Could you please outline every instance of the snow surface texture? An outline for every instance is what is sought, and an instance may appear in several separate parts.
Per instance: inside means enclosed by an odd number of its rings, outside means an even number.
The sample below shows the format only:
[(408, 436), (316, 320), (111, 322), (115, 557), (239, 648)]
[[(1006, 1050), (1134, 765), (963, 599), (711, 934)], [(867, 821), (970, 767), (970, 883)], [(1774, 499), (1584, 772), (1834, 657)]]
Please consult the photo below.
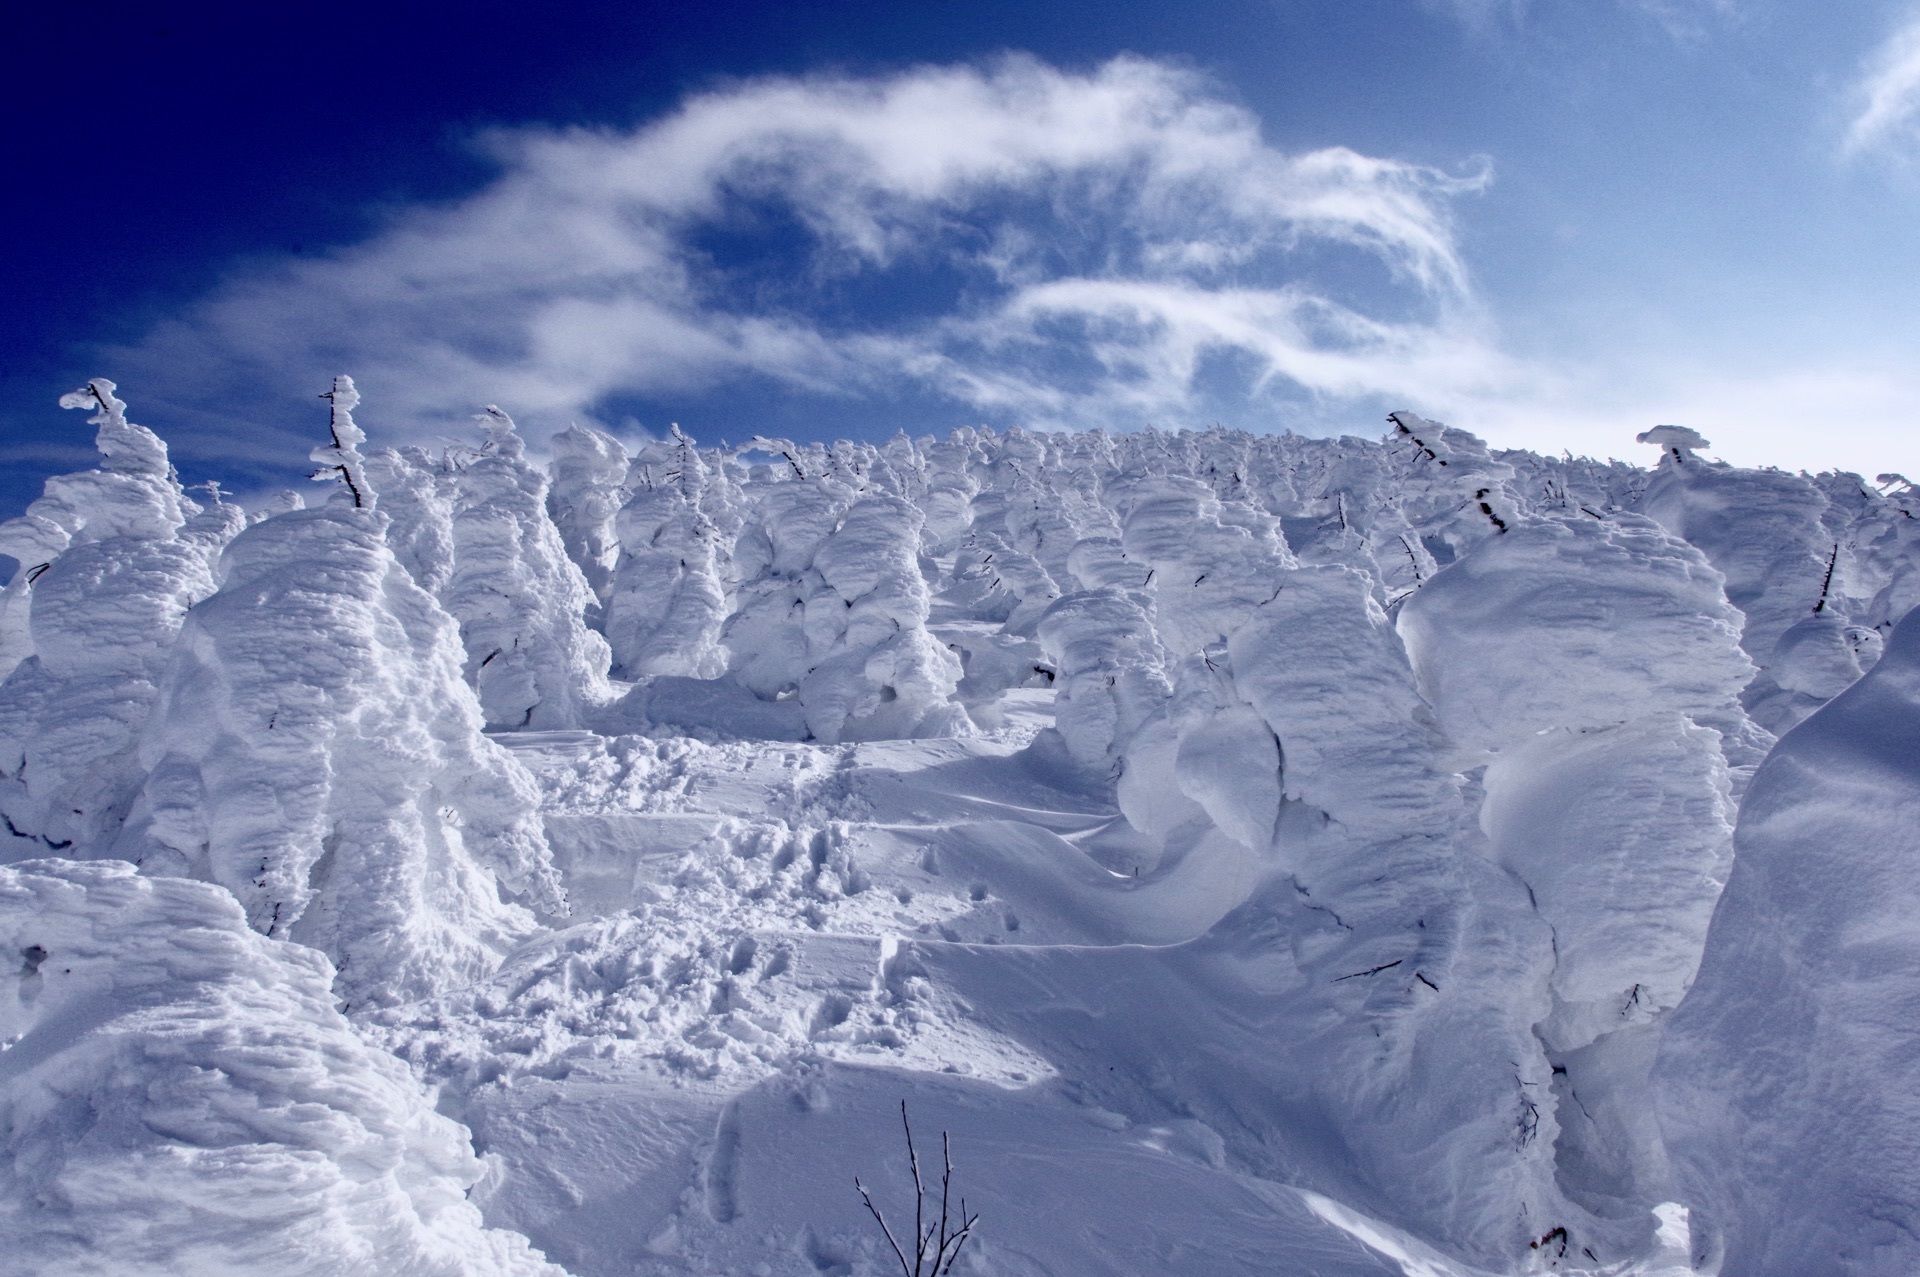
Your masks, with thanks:
[(958, 1184), (983, 1219), (959, 1269), (1000, 1274), (1911, 1272), (1920, 1268), (1911, 890), (1920, 637), (1899, 616), (1920, 602), (1920, 501), (1900, 476), (1794, 476), (1722, 466), (1696, 431), (1655, 427), (1655, 468), (1494, 452), (1458, 428), (1396, 412), (1380, 442), (1234, 434), (1042, 435), (961, 430), (945, 438), (703, 448), (677, 430), (633, 449), (579, 426), (555, 438), (544, 474), (497, 408), (476, 447), (368, 451), (351, 380), (337, 380), (316, 465), (325, 501), (196, 502), (105, 381), (69, 398), (92, 411), (102, 457), (0, 530), (20, 569), (0, 599), (1, 951), (2, 1246), (51, 1272), (305, 1272), (886, 1273), (893, 1257), (850, 1187), (856, 1173), (899, 1220), (904, 1097), (926, 1154), (950, 1130)]
[(232, 896), (208, 885), (140, 875), (126, 864), (39, 860), (0, 870), (0, 949), (19, 960), (0, 976), (0, 1128), (8, 1133), (8, 1156), (0, 1161), (0, 1219), (9, 1271), (21, 1274), (337, 1274), (560, 1276), (514, 1233), (486, 1228), (465, 1194), (484, 1174), (462, 1128), (433, 1111), (429, 1098), (399, 1062), (365, 1043), (333, 1005), (330, 964), (311, 948), (271, 941), (249, 929)]
[(1703, 1250), (1729, 1273), (1838, 1271), (1889, 1275), (1913, 1272), (1920, 1245), (1920, 1054), (1913, 1039), (1920, 1020), (1920, 879), (1914, 874), (1915, 831), (1920, 828), (1920, 616), (1904, 623), (1874, 670), (1783, 739), (1752, 781), (1735, 837), (1738, 858), (1708, 938), (1698, 982), (1669, 1029), (1659, 1065), (1663, 1078), (1661, 1115), (1691, 1199), (1701, 1205)]

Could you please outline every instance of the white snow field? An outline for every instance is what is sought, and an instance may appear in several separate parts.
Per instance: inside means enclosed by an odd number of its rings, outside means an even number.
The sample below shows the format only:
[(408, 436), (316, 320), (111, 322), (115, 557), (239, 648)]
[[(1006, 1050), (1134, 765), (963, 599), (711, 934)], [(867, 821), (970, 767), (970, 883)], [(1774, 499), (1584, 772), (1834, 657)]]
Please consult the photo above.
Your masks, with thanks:
[(854, 1178), (913, 1249), (903, 1101), (937, 1205), (943, 1131), (973, 1226), (951, 1271), (1024, 1277), (1567, 1273), (1784, 1277), (1920, 1273), (1920, 619), (1920, 493), (1903, 479), (1734, 470), (1680, 426), (1647, 431), (1651, 468), (1491, 450), (1463, 431), (1397, 412), (1379, 441), (1233, 433), (956, 433), (942, 439), (703, 447), (676, 431), (637, 450), (580, 425), (552, 440), (544, 467), (497, 408), (462, 447), (369, 451), (357, 392), (340, 378), (316, 461), (320, 489), (253, 511), (182, 486), (161, 443), (102, 380), (62, 401), (91, 411), (101, 456), (0, 529), (17, 569), (0, 607), (0, 1268), (21, 1274), (875, 1275), (902, 1271)]

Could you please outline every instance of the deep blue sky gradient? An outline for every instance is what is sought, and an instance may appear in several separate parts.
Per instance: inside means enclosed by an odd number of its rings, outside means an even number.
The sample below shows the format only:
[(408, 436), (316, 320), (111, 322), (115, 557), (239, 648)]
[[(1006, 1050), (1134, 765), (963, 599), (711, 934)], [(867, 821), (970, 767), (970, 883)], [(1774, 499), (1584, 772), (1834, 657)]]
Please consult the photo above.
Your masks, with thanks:
[[(394, 211), (475, 191), (495, 170), (469, 141), (488, 126), (639, 124), (730, 78), (835, 69), (857, 74), (1020, 50), (1074, 69), (1126, 51), (1188, 62), (1261, 117), (1269, 144), (1286, 151), (1336, 144), (1455, 171), (1490, 156), (1495, 182), (1459, 204), (1461, 244), (1483, 298), (1517, 354), (1749, 366), (1858, 349), (1920, 351), (1920, 187), (1908, 166), (1836, 159), (1845, 81), (1903, 14), (1900, 3), (1821, 4), (1748, 1), (1679, 35), (1628, 1), (1535, 0), (1522, 17), (1464, 21), (1408, 0), (1233, 0), (1172, 4), (1076, 3), (585, 5), (551, 11), (486, 1), (466, 5), (34, 6), (13, 16), (0, 83), (7, 100), (4, 305), (0, 321), (0, 515), (18, 510), (48, 473), (84, 463), (86, 431), (53, 400), (88, 375), (113, 375), (101, 348), (128, 344), (250, 263), (319, 253), (372, 235)], [(749, 378), (665, 402), (636, 399), (608, 406), (651, 427), (682, 419), (707, 438), (770, 428), (803, 435), (953, 425), (969, 414), (915, 395), (824, 405)], [(256, 487), (276, 470), (202, 446), (181, 468)], [(849, 284), (837, 305), (884, 317), (886, 291)], [(236, 411), (286, 416), (298, 387), (279, 386)], [(169, 431), (127, 383), (136, 419)], [(1607, 438), (1593, 450), (1631, 456), (1632, 444)]]

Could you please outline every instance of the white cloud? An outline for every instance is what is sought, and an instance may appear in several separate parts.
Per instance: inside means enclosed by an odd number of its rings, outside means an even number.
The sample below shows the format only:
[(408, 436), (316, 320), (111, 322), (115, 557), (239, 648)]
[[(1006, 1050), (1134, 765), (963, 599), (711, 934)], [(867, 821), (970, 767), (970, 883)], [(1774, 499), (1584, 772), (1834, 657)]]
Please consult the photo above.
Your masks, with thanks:
[(1920, 143), (1920, 9), (1916, 9), (1907, 22), (1870, 56), (1863, 72), (1850, 91), (1853, 115), (1843, 141), (1847, 154), (1854, 154), (1894, 145)]
[[(177, 395), (210, 403), (284, 391), (350, 369), (369, 393), (369, 419), (453, 420), (487, 399), (553, 421), (619, 394), (674, 395), (753, 374), (810, 391), (886, 394), (910, 383), (1007, 419), (1057, 415), (1063, 394), (1046, 373), (1041, 321), (1073, 318), (1087, 333), (1076, 352), (1130, 370), (1140, 401), (1175, 406), (1199, 350), (1240, 349), (1257, 357), (1260, 377), (1335, 395), (1400, 390), (1445, 362), (1432, 352), (1471, 348), (1472, 287), (1452, 227), (1451, 202), (1488, 182), (1483, 160), (1452, 173), (1336, 147), (1291, 154), (1265, 144), (1257, 119), (1189, 70), (1125, 57), (1080, 74), (1017, 57), (985, 65), (922, 68), (879, 78), (819, 77), (749, 81), (693, 98), (671, 115), (634, 130), (503, 131), (484, 140), (501, 173), (470, 199), (404, 215), (371, 240), (328, 256), (252, 270), (124, 354), (143, 374), (200, 388)], [(837, 281), (906, 279), (935, 266), (965, 278), (963, 291), (881, 327), (825, 305)], [(1325, 264), (1327, 251), (1373, 266), (1367, 296), (1397, 318), (1377, 322), (1314, 292), (1304, 260)], [(781, 267), (743, 280), (737, 263), (703, 248), (716, 230), (759, 244)]]
[[(1453, 204), (1488, 181), (1484, 163), (1453, 173), (1337, 148), (1287, 154), (1264, 143), (1257, 120), (1189, 71), (1127, 58), (1079, 74), (1016, 58), (989, 65), (920, 69), (881, 78), (818, 77), (747, 82), (692, 99), (671, 115), (634, 130), (519, 131), (487, 138), (501, 172), (470, 199), (405, 214), (369, 241), (331, 255), (255, 269), (156, 331), (118, 366), (143, 419), (166, 422), (181, 454), (302, 458), (297, 420), (272, 428), (274, 407), (351, 370), (369, 395), (363, 418), (384, 433), (437, 431), (496, 401), (534, 425), (558, 426), (624, 394), (666, 399), (757, 377), (797, 391), (885, 403), (937, 396), (982, 419), (1040, 425), (1235, 424), (1370, 427), (1393, 406), (1441, 416), (1506, 446), (1634, 451), (1631, 436), (1660, 420), (1696, 426), (1739, 461), (1914, 469), (1894, 428), (1920, 393), (1920, 377), (1886, 366), (1732, 375), (1711, 370), (1560, 367), (1510, 356), (1477, 298), (1453, 228)], [(888, 320), (833, 299), (849, 281), (886, 294)], [(753, 271), (730, 259), (742, 242), (766, 256)], [(203, 424), (184, 441), (171, 428), (195, 407)]]
[[(1288, 386), (1325, 401), (1391, 396), (1419, 403), (1462, 403), (1488, 395), (1518, 392), (1535, 374), (1502, 355), (1468, 307), (1455, 307), (1439, 322), (1390, 322), (1374, 319), (1299, 287), (1207, 287), (1183, 280), (1077, 278), (1056, 279), (1015, 290), (994, 313), (950, 326), (947, 347), (982, 352), (972, 365), (992, 363), (1000, 373), (983, 391), (959, 375), (952, 393), (984, 403), (1021, 397), (1013, 388), (1024, 384), (1035, 414), (1050, 425), (1190, 421), (1207, 397), (1202, 384), (1208, 359), (1231, 358), (1242, 371), (1237, 397), (1259, 403), (1265, 391)], [(1057, 370), (1077, 352), (1090, 367), (1071, 383)]]

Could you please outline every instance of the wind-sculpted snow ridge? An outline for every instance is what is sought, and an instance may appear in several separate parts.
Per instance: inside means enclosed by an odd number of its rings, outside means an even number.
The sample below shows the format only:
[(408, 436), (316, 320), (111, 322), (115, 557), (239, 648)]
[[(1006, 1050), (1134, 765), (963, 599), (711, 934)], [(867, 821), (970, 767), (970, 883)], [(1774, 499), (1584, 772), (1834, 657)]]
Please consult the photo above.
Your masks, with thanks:
[(339, 1277), (375, 1272), (402, 1277), (565, 1277), (516, 1234), (487, 1227), (465, 1196), (484, 1174), (462, 1127), (435, 1112), (430, 1099), (398, 1061), (363, 1042), (334, 1008), (326, 959), (314, 951), (253, 933), (230, 896), (211, 885), (137, 874), (130, 864), (49, 859), (0, 869), (0, 1078), (0, 1129), (6, 1132), (6, 1156), (0, 1158), (0, 1240), (7, 1270), (25, 1277), (300, 1274)]
[[(1914, 638), (1893, 624), (1920, 601), (1920, 499), (1901, 476), (1795, 476), (1724, 465), (1695, 430), (1649, 429), (1650, 467), (1491, 449), (1461, 429), (1400, 411), (1377, 440), (1208, 432), (956, 431), (946, 437), (702, 447), (679, 429), (629, 445), (580, 426), (558, 435), (544, 476), (497, 408), (478, 448), (369, 450), (348, 378), (331, 393), (324, 504), (196, 505), (103, 381), (82, 394), (100, 429), (100, 467), (59, 481), (3, 537), (23, 568), (0, 601), (0, 798), (7, 862), (59, 852), (90, 864), (22, 870), (54, 916), (129, 918), (161, 1006), (226, 996), (227, 978), (181, 974), (211, 934), (261, 968), (262, 989), (349, 1066), (398, 1055), (489, 1155), (482, 1179), (412, 1091), (380, 1100), (382, 1139), (435, 1141), (439, 1181), (582, 1277), (805, 1271), (872, 1277), (893, 1261), (845, 1185), (889, 1163), (900, 1098), (947, 1123), (982, 1222), (975, 1271), (1017, 1274), (1494, 1273), (1785, 1274), (1920, 1271), (1908, 1092), (1920, 1087), (1900, 856), (1910, 849)], [(311, 1129), (316, 1219), (344, 1192), (393, 1193), (326, 1236), (371, 1238), (338, 1271), (421, 1271), (470, 1246), (469, 1271), (535, 1259), (430, 1192), (393, 1142), (372, 1156), (322, 1099)], [(0, 1052), (0, 1077), (120, 1047), (110, 996), (82, 996)], [(96, 1197), (59, 1252), (79, 1271), (139, 1270), (141, 1244)], [(272, 1161), (187, 1174), (231, 1201), (282, 1201)], [(114, 1081), (112, 1104), (156, 1140), (185, 1139), (168, 1100)], [(38, 989), (62, 949), (21, 932), (19, 987)]]
[(1920, 1023), (1920, 880), (1914, 875), (1915, 830), (1920, 827), (1920, 615), (1909, 614), (1873, 671), (1786, 736), (1756, 775), (1742, 805), (1732, 874), (1713, 921), (1698, 979), (1667, 1032), (1659, 1063), (1660, 1115), (1688, 1200), (1698, 1204), (1702, 1256), (1728, 1274), (1907, 1274), (1920, 1257), (1920, 1059), (1915, 1026)]

